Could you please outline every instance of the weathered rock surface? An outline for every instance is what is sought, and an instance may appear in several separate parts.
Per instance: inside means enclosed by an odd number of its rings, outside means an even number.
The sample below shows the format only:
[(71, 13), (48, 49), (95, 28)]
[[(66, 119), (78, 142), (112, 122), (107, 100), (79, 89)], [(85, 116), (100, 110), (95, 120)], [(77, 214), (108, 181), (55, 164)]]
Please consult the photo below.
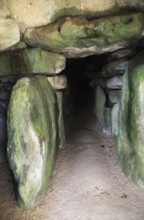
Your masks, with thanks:
[(139, 39), (141, 37), (143, 29), (143, 15), (140, 13), (132, 13), (130, 14), (122, 15), (96, 19), (90, 21), (83, 17), (67, 17), (60, 19), (54, 23), (48, 25), (33, 29), (28, 29), (25, 33), (24, 38), (26, 42), (30, 45), (35, 47), (37, 46), (43, 48), (47, 50), (65, 54), (68, 57), (82, 57), (87, 56), (91, 54), (100, 54), (106, 52), (114, 51), (126, 46), (127, 42), (135, 39)]
[(119, 102), (120, 102), (121, 98), (122, 92), (121, 90), (113, 90), (109, 92), (109, 98), (111, 103), (115, 104)]
[(100, 0), (102, 1), (96, 0), (90, 0), (92, 1), (84, 0), (68, 0), (70, 1), (64, 0), (36, 0), (38, 1), (33, 0), (29, 1), (21, 0), (16, 1), (14, 0), (5, 0), (7, 6), (10, 11), (12, 17), (18, 22), (20, 27), (21, 27), (21, 30), (25, 29), (29, 27), (36, 27), (44, 25), (50, 23), (60, 17), (67, 16), (83, 15), (85, 16), (92, 17), (96, 15), (104, 15), (112, 13), (117, 12), (122, 8), (130, 9), (131, 8), (142, 9), (143, 6), (144, 8), (144, 2), (141, 0)]
[(0, 76), (7, 75), (16, 75), (35, 74), (47, 74), (45, 75), (57, 74), (61, 72), (65, 67), (65, 64), (66, 60), (64, 56), (58, 54), (45, 51), (38, 48), (33, 48), (35, 49), (29, 49), (17, 51), (7, 52), (0, 54)]
[(46, 190), (49, 183), (51, 174), (54, 166), (55, 158), (55, 153), (57, 146), (58, 141), (57, 140), (58, 125), (57, 118), (58, 108), (55, 94), (51, 86), (48, 82), (47, 78), (42, 76), (38, 76), (34, 78), (24, 78), (20, 80), (16, 84), (13, 89), (9, 106), (8, 115), (8, 146), (7, 151), (10, 165), (12, 170), (14, 174), (15, 179), (18, 185), (18, 197), (19, 205), (24, 208), (30, 208), (34, 203), (38, 195), (42, 192)]
[(111, 77), (117, 75), (121, 75), (125, 73), (128, 67), (129, 62), (128, 61), (128, 60), (123, 59), (120, 59), (110, 62), (105, 66), (104, 67), (101, 74), (102, 74), (103, 77)]
[(107, 79), (106, 87), (110, 89), (122, 89), (123, 83), (123, 76), (116, 76), (114, 77), (113, 77), (108, 80)]
[(104, 111), (106, 100), (106, 96), (104, 91), (101, 87), (97, 87), (96, 89), (95, 96), (95, 107), (94, 111), (98, 122), (102, 125), (104, 125), (104, 116), (105, 112)]
[(0, 18), (0, 51), (4, 50), (14, 45), (20, 41), (20, 35), (19, 28), (16, 22), (8, 18)]
[(124, 84), (123, 88), (121, 105), (120, 110), (120, 117), (118, 141), (118, 148), (119, 156), (124, 171), (128, 177), (132, 179), (141, 186), (144, 187), (144, 134), (143, 136), (144, 130), (144, 62), (143, 58), (144, 56), (144, 52), (139, 55), (133, 58), (131, 62), (127, 73), (124, 78)]
[(49, 82), (53, 88), (53, 89), (57, 90), (61, 90), (66, 88), (67, 86), (67, 80), (66, 76), (62, 75), (58, 76), (48, 77), (47, 78)]

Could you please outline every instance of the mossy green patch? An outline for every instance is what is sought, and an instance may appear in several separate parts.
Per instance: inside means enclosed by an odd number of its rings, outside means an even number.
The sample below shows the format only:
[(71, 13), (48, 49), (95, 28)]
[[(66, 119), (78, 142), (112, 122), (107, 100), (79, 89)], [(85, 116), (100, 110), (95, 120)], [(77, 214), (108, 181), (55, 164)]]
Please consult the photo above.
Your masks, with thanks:
[(34, 29), (28, 29), (26, 32), (24, 37), (26, 42), (30, 45), (43, 48), (52, 51), (60, 51), (68, 47), (72, 47), (79, 48), (96, 46), (103, 47), (120, 42), (138, 38), (141, 36), (143, 29), (143, 15), (140, 13), (127, 13), (129, 14), (108, 17), (91, 20), (87, 20), (86, 18), (82, 17), (68, 17), (62, 18), (55, 22), (45, 26)]
[(123, 168), (124, 172), (137, 183), (143, 187), (144, 187), (144, 139), (143, 135), (144, 125), (144, 110), (143, 112), (144, 106), (144, 66), (143, 61), (144, 51), (136, 57), (134, 57), (130, 64), (128, 71), (124, 78), (124, 84), (123, 88), (121, 105), (120, 110), (120, 121), (118, 139), (118, 147), (119, 155)]
[(18, 81), (13, 90), (9, 106), (8, 115), (8, 147), (7, 149), (9, 161), (11, 168), (14, 174), (15, 179), (18, 184), (18, 201), (20, 206), (24, 208), (30, 208), (34, 203), (39, 194), (46, 190), (48, 186), (51, 174), (54, 166), (55, 160), (55, 155), (57, 146), (58, 130), (58, 118), (57, 114), (58, 110), (57, 102), (55, 94), (52, 88), (47, 79), (47, 77), (38, 76), (33, 78), (24, 78)]

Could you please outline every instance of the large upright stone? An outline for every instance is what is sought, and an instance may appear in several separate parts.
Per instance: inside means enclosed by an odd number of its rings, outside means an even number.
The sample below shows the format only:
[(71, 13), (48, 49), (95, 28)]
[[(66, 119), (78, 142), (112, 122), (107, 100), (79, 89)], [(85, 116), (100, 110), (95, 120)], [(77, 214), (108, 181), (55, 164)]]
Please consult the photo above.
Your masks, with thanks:
[(14, 45), (20, 41), (20, 35), (19, 28), (16, 22), (10, 19), (6, 18), (0, 18), (0, 51), (2, 51)]
[(87, 56), (91, 54), (99, 54), (116, 50), (126, 45), (128, 40), (140, 39), (143, 29), (143, 15), (140, 13), (130, 13), (128, 14), (108, 17), (97, 19), (92, 20), (88, 20), (84, 17), (65, 17), (60, 19), (54, 23), (37, 28), (33, 29), (29, 29), (25, 32), (24, 37), (25, 41), (30, 45), (35, 47), (36, 46), (46, 49), (46, 50), (63, 53), (68, 57), (83, 56)]
[(8, 115), (8, 146), (7, 150), (9, 163), (14, 175), (18, 188), (18, 201), (20, 206), (24, 208), (30, 208), (34, 203), (39, 194), (46, 190), (48, 186), (50, 179), (51, 174), (54, 166), (55, 158), (55, 153), (57, 146), (57, 136), (58, 126), (57, 117), (58, 109), (56, 97), (54, 92), (51, 86), (48, 82), (46, 77), (38, 76), (34, 78), (24, 78), (20, 80), (16, 84), (13, 89), (9, 106)]
[(118, 138), (118, 148), (119, 156), (123, 169), (127, 176), (132, 179), (141, 186), (144, 187), (144, 58), (144, 51), (136, 57), (134, 57), (130, 64), (128, 71), (124, 78), (124, 83), (123, 88), (121, 105), (120, 110), (120, 122)]
[(40, 74), (51, 75), (60, 73), (65, 67), (66, 60), (64, 56), (54, 53), (48, 52), (38, 48), (33, 48), (35, 49), (28, 49), (17, 51), (7, 52), (0, 54), (0, 76), (9, 75), (17, 75), (36, 74)]

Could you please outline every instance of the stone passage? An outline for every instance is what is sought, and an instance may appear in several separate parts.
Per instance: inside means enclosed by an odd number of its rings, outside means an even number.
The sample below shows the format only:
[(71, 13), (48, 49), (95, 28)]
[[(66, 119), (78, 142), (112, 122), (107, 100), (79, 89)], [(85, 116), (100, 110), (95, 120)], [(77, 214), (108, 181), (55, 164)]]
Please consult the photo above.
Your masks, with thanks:
[[(144, 119), (143, 108), (144, 110), (143, 81), (143, 54), (137, 55), (144, 49), (144, 2), (140, 0), (80, 0), (47, 0), (28, 1), (22, 0), (17, 1), (11, 0), (0, 0), (0, 7), (0, 125), (0, 163), (8, 161), (13, 173), (18, 190), (18, 201), (20, 206), (24, 208), (30, 208), (35, 202), (37, 197), (46, 190), (49, 183), (50, 177), (53, 169), (58, 148), (62, 146), (65, 140), (65, 135), (63, 115), (63, 107), (69, 105), (65, 112), (73, 111), (73, 105), (77, 106), (77, 101), (73, 104), (66, 94), (64, 97), (64, 105), (63, 104), (63, 95), (62, 91), (67, 85), (67, 78), (62, 74), (68, 75), (68, 63), (77, 63), (78, 58), (85, 58), (89, 57), (89, 63), (85, 64), (88, 59), (84, 60), (82, 66), (72, 70), (76, 76), (78, 70), (85, 79), (86, 85), (91, 86), (95, 95), (94, 106), (94, 113), (97, 121), (106, 135), (112, 135), (117, 139), (119, 156), (125, 173), (142, 187), (144, 184), (143, 135)], [(71, 86), (69, 81), (65, 94), (71, 92)], [(82, 100), (81, 94), (78, 94)]]

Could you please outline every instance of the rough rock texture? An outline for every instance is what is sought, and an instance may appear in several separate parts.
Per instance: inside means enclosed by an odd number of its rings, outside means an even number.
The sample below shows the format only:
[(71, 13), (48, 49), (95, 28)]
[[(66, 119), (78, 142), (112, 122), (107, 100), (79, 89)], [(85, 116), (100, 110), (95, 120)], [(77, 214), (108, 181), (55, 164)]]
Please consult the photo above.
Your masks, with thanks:
[(37, 197), (41, 192), (45, 191), (48, 185), (53, 168), (55, 159), (55, 152), (57, 147), (58, 139), (57, 141), (58, 125), (57, 118), (58, 108), (55, 94), (52, 88), (48, 82), (46, 77), (38, 76), (34, 78), (24, 78), (18, 81), (13, 90), (9, 106), (8, 117), (8, 147), (7, 151), (10, 165), (12, 170), (14, 174), (15, 179), (18, 185), (18, 197), (19, 205), (24, 208), (30, 208), (34, 203)]
[(144, 128), (144, 72), (144, 63), (143, 59), (144, 55), (144, 52), (143, 52), (132, 60), (129, 67), (128, 72), (125, 76), (124, 80), (124, 84), (123, 88), (121, 105), (120, 112), (120, 120), (118, 140), (118, 149), (119, 155), (123, 169), (127, 176), (133, 179), (137, 183), (144, 188), (144, 134), (143, 136)]
[(67, 86), (67, 80), (66, 76), (62, 75), (58, 76), (48, 77), (47, 78), (49, 82), (53, 88), (53, 89), (57, 90), (61, 90), (66, 88)]
[(132, 13), (128, 14), (109, 17), (104, 18), (96, 19), (90, 21), (83, 17), (67, 17), (60, 19), (56, 22), (39, 28), (33, 29), (28, 29), (25, 33), (24, 38), (27, 43), (32, 46), (37, 46), (43, 48), (47, 50), (64, 53), (67, 57), (73, 57), (77, 56), (82, 57), (87, 56), (91, 54), (99, 54), (116, 50), (126, 45), (128, 40), (130, 41), (134, 39), (138, 39), (141, 37), (143, 29), (143, 17), (141, 13)]
[(4, 50), (14, 45), (19, 42), (20, 38), (20, 35), (19, 28), (16, 22), (8, 18), (0, 18), (0, 51)]
[(7, 75), (36, 74), (44, 74), (48, 75), (60, 73), (65, 67), (65, 64), (66, 60), (64, 56), (58, 54), (45, 51), (38, 48), (33, 48), (35, 49), (29, 49), (17, 51), (7, 52), (0, 54), (0, 76)]
[(21, 30), (25, 29), (29, 27), (35, 27), (50, 23), (60, 17), (62, 17), (68, 15), (82, 15), (86, 16), (91, 17), (95, 15), (105, 15), (109, 13), (113, 13), (119, 11), (122, 7), (122, 9), (126, 7), (127, 9), (132, 7), (142, 9), (143, 6), (144, 8), (144, 2), (141, 0), (100, 0), (102, 1), (96, 0), (68, 0), (70, 1), (64, 0), (36, 0), (38, 1), (32, 0), (16, 0), (18, 1), (12, 0), (5, 0), (7, 6), (11, 13), (11, 16), (18, 22), (20, 27), (21, 27)]

